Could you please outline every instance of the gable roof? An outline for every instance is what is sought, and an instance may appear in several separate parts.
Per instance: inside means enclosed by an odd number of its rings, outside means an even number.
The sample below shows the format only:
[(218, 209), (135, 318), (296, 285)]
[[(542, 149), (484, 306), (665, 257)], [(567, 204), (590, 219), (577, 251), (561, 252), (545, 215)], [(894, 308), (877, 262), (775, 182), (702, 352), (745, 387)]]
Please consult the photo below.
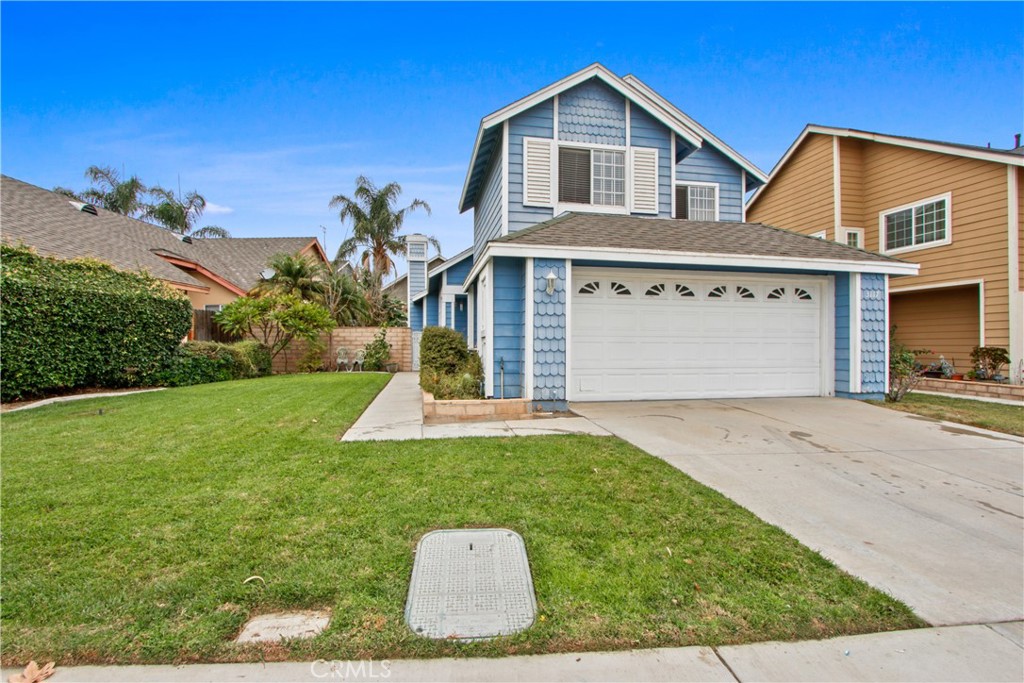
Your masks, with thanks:
[[(408, 273), (404, 273), (389, 283), (383, 286), (382, 292), (388, 293), (400, 286), (400, 283), (404, 283), (408, 278)], [(429, 259), (427, 265), (428, 271), (432, 268), (444, 263), (445, 261), (444, 257), (438, 255)]]
[(757, 190), (746, 203), (748, 208), (754, 204), (774, 177), (784, 168), (796, 151), (811, 134), (820, 134), (853, 139), (857, 139), (938, 153), (1018, 166), (1024, 166), (1024, 156), (1016, 149), (1004, 150), (972, 145), (905, 136), (893, 135), (855, 129), (825, 126), (816, 124), (808, 124), (775, 165), (770, 173), (766, 184)]
[(642, 264), (673, 264), (704, 268), (735, 267), (837, 272), (875, 272), (902, 275), (917, 274), (918, 265), (890, 257), (762, 224), (724, 221), (708, 222), (660, 218), (567, 212), (549, 220), (491, 241), (466, 282), (470, 283), (490, 256), (547, 256), (580, 260), (631, 262)]
[(633, 74), (628, 74), (622, 79), (653, 104), (661, 107), (684, 124), (695, 130), (728, 158), (746, 171), (748, 175), (762, 183), (767, 182), (768, 175), (757, 166), (674, 105)]
[(315, 252), (327, 261), (316, 237), (193, 239), (191, 244), (184, 242), (175, 234), (151, 224), (97, 207), (95, 215), (79, 210), (80, 204), (64, 196), (7, 176), (1, 175), (2, 242), (32, 247), (40, 254), (65, 259), (89, 257), (103, 261), (123, 270), (145, 271), (158, 278), (189, 289), (207, 290), (207, 286), (191, 275), (190, 270), (211, 277), (233, 291), (245, 293), (257, 284), (268, 260), (277, 253), (294, 253), (315, 245)]
[[(501, 124), (518, 114), (556, 95), (591, 79), (596, 78), (644, 110), (679, 136), (696, 147), (702, 147), (705, 137), (694, 125), (694, 121), (675, 108), (654, 100), (637, 85), (617, 76), (601, 64), (595, 63), (528, 95), (486, 116), (481, 120), (466, 176), (459, 206), (461, 213), (469, 209), (475, 202), (477, 192), (498, 136)], [(742, 158), (718, 139), (709, 136), (716, 145), (738, 157)], [(756, 177), (761, 177), (764, 173), (744, 159)]]

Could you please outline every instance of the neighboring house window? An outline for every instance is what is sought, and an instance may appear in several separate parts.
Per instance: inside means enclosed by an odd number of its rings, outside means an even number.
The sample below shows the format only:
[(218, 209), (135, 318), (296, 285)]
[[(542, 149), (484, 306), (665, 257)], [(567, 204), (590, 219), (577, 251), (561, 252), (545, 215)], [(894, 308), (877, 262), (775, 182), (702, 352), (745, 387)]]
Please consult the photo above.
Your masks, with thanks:
[(207, 311), (214, 312), (218, 312), (223, 309), (223, 305), (218, 305), (208, 304), (203, 307)]
[(676, 218), (700, 221), (716, 221), (718, 217), (718, 186), (713, 184), (676, 185)]
[(905, 250), (928, 246), (936, 246), (950, 243), (949, 216), (949, 195), (932, 198), (910, 205), (880, 213), (880, 228), (883, 233), (886, 251)]
[(625, 206), (625, 153), (621, 151), (594, 149), (595, 150), (561, 147), (559, 151), (559, 201), (567, 203), (588, 204), (607, 206)]
[(819, 239), (823, 240), (827, 238), (827, 230), (823, 230), (813, 233), (811, 233), (810, 236)]
[(864, 249), (864, 233), (863, 229), (857, 228), (841, 228), (841, 241), (849, 246)]

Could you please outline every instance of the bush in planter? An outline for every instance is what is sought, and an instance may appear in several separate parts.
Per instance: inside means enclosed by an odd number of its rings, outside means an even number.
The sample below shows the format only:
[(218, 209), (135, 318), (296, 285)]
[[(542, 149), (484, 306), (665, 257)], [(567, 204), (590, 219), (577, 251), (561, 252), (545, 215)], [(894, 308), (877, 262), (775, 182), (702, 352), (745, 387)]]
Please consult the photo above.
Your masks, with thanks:
[(972, 351), (971, 356), (972, 362), (976, 369), (975, 378), (982, 379), (993, 379), (999, 374), (1002, 367), (1009, 364), (1010, 359), (1006, 348), (985, 346), (987, 347), (976, 346)]
[(426, 327), (423, 332), (420, 343), (420, 363), (421, 371), (430, 370), (445, 374), (454, 374), (462, 368), (469, 358), (469, 351), (466, 341), (460, 333), (452, 329), (441, 327)]
[(455, 399), (481, 399), (480, 382), (483, 376), (482, 362), (478, 354), (468, 349), (465, 339), (457, 332), (451, 329), (436, 327), (429, 327), (424, 330), (420, 348), (420, 387), (433, 394), (436, 399), (446, 400)]

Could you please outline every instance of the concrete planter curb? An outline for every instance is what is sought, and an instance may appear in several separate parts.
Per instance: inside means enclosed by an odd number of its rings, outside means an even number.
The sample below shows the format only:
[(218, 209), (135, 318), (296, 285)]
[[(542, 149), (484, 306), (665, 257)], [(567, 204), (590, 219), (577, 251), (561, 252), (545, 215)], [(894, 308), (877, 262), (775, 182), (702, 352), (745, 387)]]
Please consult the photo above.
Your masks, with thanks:
[(423, 391), (423, 424), (441, 424), (463, 422), (517, 420), (532, 417), (531, 402), (525, 399), (488, 399), (466, 400), (436, 400), (431, 393)]

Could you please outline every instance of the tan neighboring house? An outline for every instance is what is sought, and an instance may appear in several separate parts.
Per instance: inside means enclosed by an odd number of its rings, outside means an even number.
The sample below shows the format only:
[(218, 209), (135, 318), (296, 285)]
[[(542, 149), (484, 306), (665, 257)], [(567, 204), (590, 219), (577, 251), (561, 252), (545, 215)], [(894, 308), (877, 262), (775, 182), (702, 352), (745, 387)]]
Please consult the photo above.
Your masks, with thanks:
[(317, 237), (191, 239), (182, 237), (154, 225), (72, 200), (65, 196), (34, 186), (4, 175), (0, 177), (2, 200), (0, 204), (0, 238), (4, 243), (32, 247), (38, 254), (65, 259), (91, 257), (125, 270), (144, 271), (187, 293), (195, 310), (215, 310), (246, 294), (258, 284), (270, 258), (279, 253), (301, 253), (327, 263), (328, 259)]
[(808, 125), (771, 172), (768, 182), (747, 201), (746, 220), (761, 222), (921, 264), (919, 274), (894, 281), (889, 291), (891, 324), (897, 326), (897, 339), (913, 348), (931, 349), (930, 362), (942, 355), (963, 373), (971, 369), (970, 352), (977, 345), (1006, 347), (1012, 359), (1009, 375), (1020, 383), (1024, 356), (1024, 235), (1024, 147), (1004, 150), (881, 134), (857, 130)]

